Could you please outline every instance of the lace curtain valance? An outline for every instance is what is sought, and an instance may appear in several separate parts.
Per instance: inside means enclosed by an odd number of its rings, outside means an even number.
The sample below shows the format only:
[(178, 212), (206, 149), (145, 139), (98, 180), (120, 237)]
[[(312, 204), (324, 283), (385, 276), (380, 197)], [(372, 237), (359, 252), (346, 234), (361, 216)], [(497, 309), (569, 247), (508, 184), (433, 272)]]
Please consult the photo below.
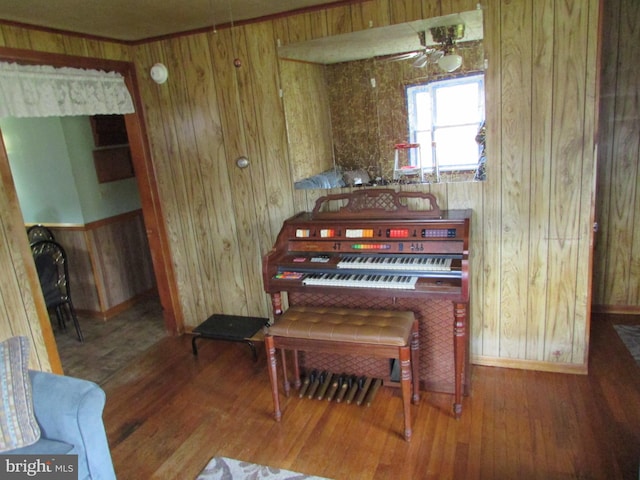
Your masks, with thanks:
[(133, 100), (120, 73), (72, 68), (56, 68), (44, 65), (22, 65), (11, 63), (0, 62), (0, 118), (11, 117), (36, 117), (111, 114), (125, 114), (134, 112)]

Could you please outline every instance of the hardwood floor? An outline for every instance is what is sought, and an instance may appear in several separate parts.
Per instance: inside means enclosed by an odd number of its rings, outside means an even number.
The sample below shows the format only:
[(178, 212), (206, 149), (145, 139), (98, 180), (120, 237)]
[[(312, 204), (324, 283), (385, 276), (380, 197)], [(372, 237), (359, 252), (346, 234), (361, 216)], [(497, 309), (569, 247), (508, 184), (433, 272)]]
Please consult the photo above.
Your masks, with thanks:
[(102, 385), (112, 375), (132, 361), (161, 339), (167, 336), (162, 315), (159, 299), (153, 295), (141, 299), (126, 311), (105, 321), (100, 319), (77, 315), (84, 337), (84, 343), (80, 343), (72, 323), (68, 321), (66, 330), (61, 330), (54, 318), (54, 333), (64, 372), (67, 375), (87, 379)]
[(612, 328), (612, 323), (640, 323), (640, 316), (600, 316), (592, 320), (590, 371), (588, 375), (569, 375), (474, 366), (471, 395), (465, 398), (462, 418), (457, 421), (450, 415), (451, 396), (423, 392), (420, 404), (414, 408), (414, 430), (411, 444), (402, 439), (402, 408), (398, 390), (383, 387), (370, 408), (302, 399), (295, 395), (283, 401), (283, 420), (277, 424), (272, 417), (272, 403), (264, 352), (260, 345), (258, 362), (254, 363), (247, 345), (205, 340), (200, 341), (198, 358), (191, 354), (190, 336), (163, 339), (141, 357), (106, 380), (107, 403), (104, 416), (118, 479), (193, 479), (213, 455), (220, 455), (335, 479), (637, 479), (640, 454), (640, 370)]

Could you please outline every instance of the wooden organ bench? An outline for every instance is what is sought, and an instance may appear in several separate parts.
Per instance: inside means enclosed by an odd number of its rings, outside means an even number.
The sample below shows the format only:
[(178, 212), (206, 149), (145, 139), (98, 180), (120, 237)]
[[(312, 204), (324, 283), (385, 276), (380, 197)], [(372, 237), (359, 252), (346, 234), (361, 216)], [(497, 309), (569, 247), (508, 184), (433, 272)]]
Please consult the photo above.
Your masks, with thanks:
[(282, 416), (279, 399), (275, 348), (281, 349), (282, 366), (285, 393), (288, 397), (290, 389), (285, 358), (285, 350), (292, 350), (294, 355), (294, 381), (296, 388), (301, 386), (297, 352), (301, 350), (307, 352), (312, 351), (336, 354), (353, 354), (393, 359), (397, 358), (400, 364), (402, 397), (404, 416), (404, 438), (409, 441), (412, 433), (410, 403), (419, 403), (419, 345), (418, 322), (412, 311), (396, 311), (340, 308), (315, 306), (292, 306), (278, 318), (265, 335), (265, 342), (274, 406), (274, 417), (278, 422)]

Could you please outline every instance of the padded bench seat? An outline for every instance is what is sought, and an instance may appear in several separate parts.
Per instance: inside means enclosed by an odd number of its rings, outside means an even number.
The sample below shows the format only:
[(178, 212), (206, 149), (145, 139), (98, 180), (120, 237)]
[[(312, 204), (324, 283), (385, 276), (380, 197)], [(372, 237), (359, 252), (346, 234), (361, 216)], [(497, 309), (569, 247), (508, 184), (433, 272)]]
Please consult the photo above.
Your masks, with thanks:
[(265, 343), (274, 403), (274, 416), (277, 421), (281, 420), (275, 351), (277, 347), (282, 350), (282, 362), (285, 394), (289, 394), (290, 389), (285, 362), (284, 350), (293, 350), (295, 358), (294, 373), (296, 386), (300, 385), (297, 351), (317, 351), (338, 354), (349, 354), (399, 359), (401, 371), (401, 385), (405, 423), (404, 436), (407, 441), (411, 436), (411, 426), (410, 403), (419, 403), (418, 374), (419, 351), (418, 338), (418, 322), (412, 311), (395, 311), (304, 306), (292, 306), (270, 327), (265, 335)]

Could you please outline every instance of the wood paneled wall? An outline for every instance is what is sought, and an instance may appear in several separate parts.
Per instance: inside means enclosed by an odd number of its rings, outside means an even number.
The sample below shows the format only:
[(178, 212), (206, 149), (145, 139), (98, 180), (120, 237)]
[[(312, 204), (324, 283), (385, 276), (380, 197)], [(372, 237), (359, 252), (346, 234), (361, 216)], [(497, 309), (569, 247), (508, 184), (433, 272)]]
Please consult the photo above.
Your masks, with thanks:
[(92, 256), (98, 294), (100, 301), (100, 317), (108, 318), (121, 311), (141, 296), (155, 290), (155, 283), (149, 247), (141, 211), (138, 210), (88, 224), (85, 231), (87, 245)]
[[(296, 182), (333, 168), (332, 126), (329, 108), (329, 95), (326, 82), (324, 78), (325, 71), (324, 66), (299, 62), (281, 61), (279, 65), (280, 81), (283, 88), (283, 100), (289, 144), (288, 155), (293, 182)], [(313, 107), (309, 109), (309, 99), (313, 99)], [(285, 92), (285, 86), (290, 86)]]
[[(488, 178), (487, 182), (414, 187), (434, 192), (443, 208), (472, 208), (474, 212), (471, 251), (471, 349), (475, 363), (561, 371), (586, 371), (588, 348), (592, 209), (594, 202), (599, 0), (484, 0), (485, 50), (489, 65), (486, 75)], [(270, 303), (262, 290), (260, 259), (271, 247), (284, 219), (299, 210), (308, 209), (323, 191), (293, 191), (276, 53), (276, 38), (287, 42), (378, 26), (476, 8), (476, 0), (371, 0), (227, 29), (142, 44), (131, 48), (10, 27), (0, 27), (0, 41), (8, 46), (123, 59), (130, 55), (136, 65), (155, 170), (161, 196), (186, 327), (195, 326), (212, 313), (268, 315)], [(169, 67), (169, 82), (159, 86), (149, 79), (149, 66), (160, 61)], [(244, 154), (250, 159), (249, 169), (237, 169), (235, 159)], [(4, 261), (11, 266), (14, 261), (6, 251)], [(235, 57), (242, 60), (241, 68), (232, 66)]]
[(69, 275), (75, 309), (80, 313), (106, 319), (127, 308), (141, 296), (155, 290), (155, 282), (148, 243), (141, 211), (137, 210), (80, 226), (61, 226), (49, 225), (59, 243), (65, 248), (69, 261)]
[(640, 56), (640, 45), (637, 40), (640, 34), (640, 2), (633, 0), (609, 0), (604, 3), (602, 50), (602, 66), (600, 119), (598, 163), (598, 188), (596, 214), (599, 230), (596, 235), (595, 252), (593, 302), (599, 310), (619, 312), (640, 312), (640, 159), (640, 67), (638, 63)]
[(89, 312), (97, 312), (101, 311), (96, 278), (93, 266), (93, 253), (88, 244), (83, 226), (62, 226), (48, 225), (54, 236), (56, 241), (61, 244), (67, 254), (71, 295), (76, 310), (82, 313)]

